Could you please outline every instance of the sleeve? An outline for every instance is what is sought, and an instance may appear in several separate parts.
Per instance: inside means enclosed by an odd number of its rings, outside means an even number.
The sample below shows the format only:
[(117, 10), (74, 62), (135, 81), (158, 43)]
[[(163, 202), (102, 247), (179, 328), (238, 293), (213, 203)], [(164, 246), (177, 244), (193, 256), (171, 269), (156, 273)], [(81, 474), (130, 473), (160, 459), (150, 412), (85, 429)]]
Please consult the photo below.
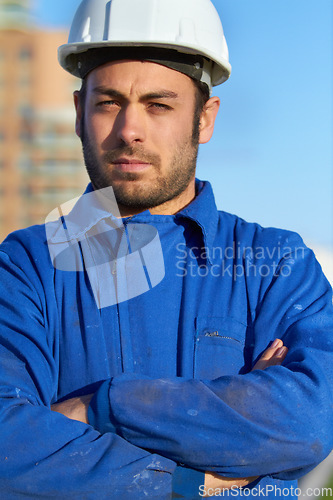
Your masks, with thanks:
[(268, 339), (282, 338), (289, 351), (283, 366), (275, 366), (241, 375), (223, 376), (214, 380), (202, 380), (178, 378), (154, 380), (126, 374), (104, 382), (100, 389), (100, 400), (97, 404), (98, 394), (91, 404), (90, 415), (101, 432), (112, 426), (116, 433), (135, 445), (150, 449), (164, 456), (193, 468), (213, 471), (228, 477), (273, 476), (280, 479), (294, 479), (312, 469), (329, 454), (333, 445), (332, 391), (333, 373), (333, 318), (331, 289), (311, 251), (307, 249), (298, 256), (294, 251), (283, 258), (271, 281), (256, 304), (253, 344), (254, 348), (253, 362), (267, 346), (262, 343)]
[[(24, 498), (47, 498), (98, 499), (120, 498), (125, 500), (134, 498), (171, 499), (173, 473), (178, 469), (173, 461), (142, 449), (115, 434), (109, 433), (102, 435), (91, 426), (72, 420), (49, 409), (57, 384), (58, 366), (53, 356), (52, 327), (48, 321), (41, 286), (35, 271), (37, 259), (27, 258), (17, 245), (9, 245), (9, 249), (21, 266), (14, 265), (8, 255), (0, 251), (0, 476), (0, 497), (14, 500)], [(175, 478), (182, 476), (178, 471)]]

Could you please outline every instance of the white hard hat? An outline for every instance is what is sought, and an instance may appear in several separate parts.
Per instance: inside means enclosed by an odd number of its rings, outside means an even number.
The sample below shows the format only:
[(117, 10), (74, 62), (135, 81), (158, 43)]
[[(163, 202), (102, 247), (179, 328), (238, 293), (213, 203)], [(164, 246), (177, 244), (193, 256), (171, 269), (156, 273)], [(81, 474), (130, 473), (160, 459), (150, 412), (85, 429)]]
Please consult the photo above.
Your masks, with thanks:
[(228, 50), (220, 18), (211, 0), (83, 0), (74, 17), (69, 36), (68, 43), (58, 48), (58, 56), (61, 66), (73, 75), (83, 78), (92, 69), (111, 60), (116, 60), (132, 58), (129, 54), (136, 54), (135, 58), (151, 60), (179, 70), (195, 79), (206, 83), (209, 87), (221, 84), (229, 78), (231, 71), (228, 55)]

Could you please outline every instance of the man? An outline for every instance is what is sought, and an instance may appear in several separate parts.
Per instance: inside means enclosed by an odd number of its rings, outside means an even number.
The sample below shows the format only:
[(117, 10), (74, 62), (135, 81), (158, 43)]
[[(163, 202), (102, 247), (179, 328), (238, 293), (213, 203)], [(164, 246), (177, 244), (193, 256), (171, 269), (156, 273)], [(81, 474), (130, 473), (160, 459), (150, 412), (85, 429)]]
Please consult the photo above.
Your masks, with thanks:
[[(216, 11), (209, 0), (112, 0), (83, 0), (74, 20), (68, 44), (60, 48), (60, 63), (83, 80), (82, 87), (74, 96), (77, 115), (76, 130), (82, 141), (84, 156), (91, 183), (68, 215), (62, 212), (59, 220), (11, 234), (1, 246), (0, 358), (1, 434), (1, 493), (7, 498), (157, 498), (197, 498), (201, 496), (239, 494), (244, 486), (248, 497), (297, 497), (295, 480), (318, 464), (332, 449), (332, 345), (333, 318), (331, 290), (312, 254), (295, 233), (263, 228), (217, 210), (209, 183), (194, 180), (198, 145), (210, 141), (220, 100), (210, 96), (210, 87), (223, 82), (230, 74), (226, 45)], [(143, 294), (141, 280), (149, 285)]]

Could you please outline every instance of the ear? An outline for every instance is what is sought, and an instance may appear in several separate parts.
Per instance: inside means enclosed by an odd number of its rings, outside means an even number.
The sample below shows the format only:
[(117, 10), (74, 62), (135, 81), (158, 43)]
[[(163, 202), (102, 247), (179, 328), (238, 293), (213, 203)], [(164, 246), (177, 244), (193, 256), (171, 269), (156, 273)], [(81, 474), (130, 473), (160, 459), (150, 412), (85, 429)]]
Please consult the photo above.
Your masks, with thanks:
[(76, 90), (73, 94), (75, 110), (77, 110), (76, 111), (75, 132), (80, 139), (81, 137), (81, 122), (83, 114), (83, 111), (80, 96), (80, 92)]
[(206, 103), (201, 114), (200, 120), (199, 139), (199, 143), (202, 144), (209, 142), (213, 134), (214, 129), (215, 121), (220, 105), (220, 99), (216, 96), (210, 98)]

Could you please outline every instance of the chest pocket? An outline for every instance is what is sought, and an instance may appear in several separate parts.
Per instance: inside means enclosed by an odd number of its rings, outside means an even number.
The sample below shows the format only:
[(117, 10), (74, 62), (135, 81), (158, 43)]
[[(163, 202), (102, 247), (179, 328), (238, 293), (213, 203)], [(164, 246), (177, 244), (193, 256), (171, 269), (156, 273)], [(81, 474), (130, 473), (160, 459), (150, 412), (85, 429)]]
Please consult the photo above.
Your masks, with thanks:
[(194, 377), (202, 379), (211, 380), (215, 379), (221, 376), (238, 374), (241, 369), (244, 365), (244, 356), (245, 338), (247, 326), (233, 318), (227, 317), (200, 317), (196, 319), (196, 333), (194, 353)]

